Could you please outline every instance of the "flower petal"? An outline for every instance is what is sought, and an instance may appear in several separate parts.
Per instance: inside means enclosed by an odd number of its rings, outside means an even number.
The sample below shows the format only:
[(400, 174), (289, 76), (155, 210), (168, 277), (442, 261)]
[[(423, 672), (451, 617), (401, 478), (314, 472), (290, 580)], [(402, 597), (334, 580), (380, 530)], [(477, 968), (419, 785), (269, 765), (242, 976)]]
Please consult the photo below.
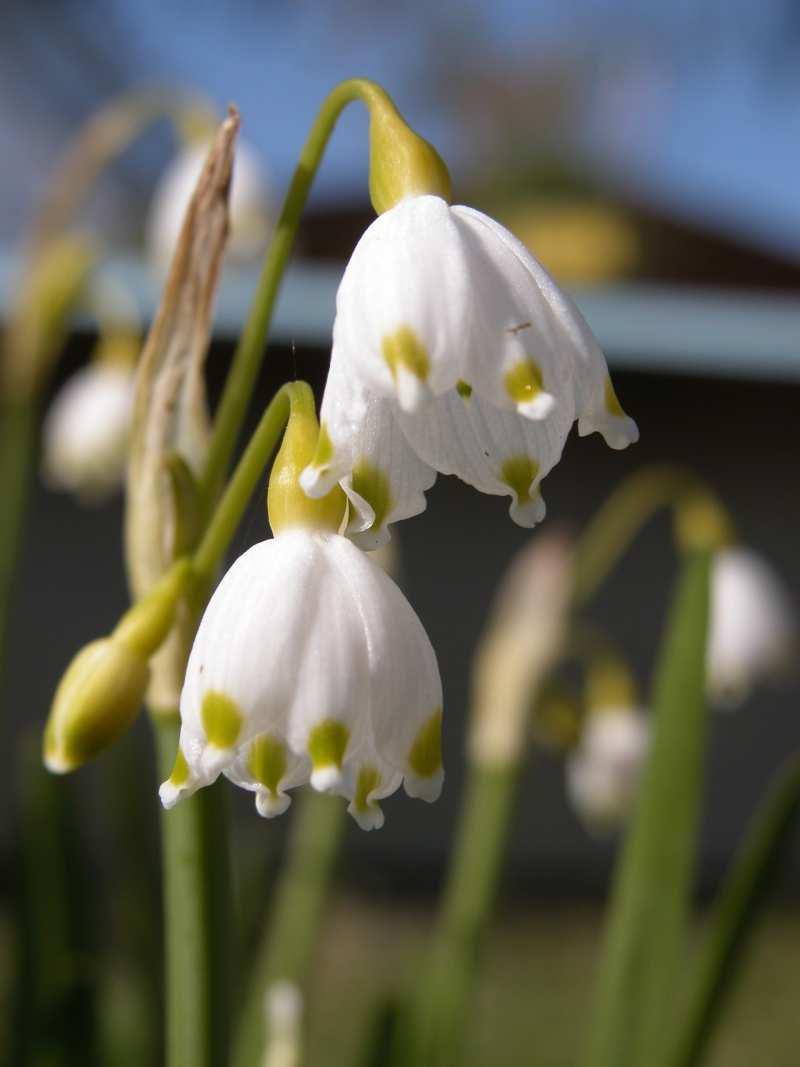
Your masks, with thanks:
[(371, 733), (360, 756), (362, 764), (374, 765), (382, 778), (373, 795), (391, 792), (391, 782), (398, 784), (402, 775), (407, 794), (430, 800), (438, 798), (443, 780), (440, 741), (442, 698), (441, 680), (435, 654), (420, 620), (398, 587), (384, 572), (345, 540), (335, 546), (337, 562), (358, 604), (368, 641), (370, 678), (370, 717)]
[[(523, 400), (517, 409), (530, 417), (537, 417), (535, 404), (539, 397), (538, 386), (560, 399), (564, 384), (571, 380), (581, 436), (598, 430), (612, 448), (622, 448), (638, 440), (638, 427), (624, 412), (613, 389), (604, 355), (580, 312), (523, 244), (496, 221), (471, 208), (459, 206), (452, 211), (479, 243), (486, 260), (494, 264), (494, 280), (486, 282), (484, 323), (490, 323), (496, 339), (498, 318), (512, 338), (504, 345), (502, 362), (503, 384), (510, 394)], [(472, 371), (476, 384), (500, 404), (497, 381), (488, 380), (479, 368), (487, 366), (484, 359)], [(517, 323), (506, 323), (510, 307), (521, 320)], [(526, 391), (532, 394), (533, 404), (524, 403)], [(533, 360), (533, 369), (525, 363), (525, 358)], [(541, 370), (541, 380), (536, 379), (535, 370)]]
[(473, 296), (465, 246), (447, 203), (436, 196), (409, 197), (376, 219), (361, 238), (347, 266), (338, 292), (334, 342), (363, 383), (382, 395), (395, 398), (406, 411), (422, 407), (430, 393), (437, 394), (452, 387), (463, 374), (467, 338), (472, 328)]
[(462, 382), (461, 387), (437, 399), (430, 409), (414, 414), (400, 413), (399, 420), (407, 438), (423, 461), (442, 473), (455, 475), (481, 492), (512, 497), (511, 516), (521, 526), (533, 526), (544, 517), (545, 510), (539, 487), (542, 480), (559, 460), (573, 420), (573, 414), (569, 397), (558, 403), (547, 418), (534, 421), (515, 412), (495, 407)]
[(324, 435), (314, 461), (301, 475), (301, 484), (310, 497), (324, 495), (338, 480), (352, 505), (346, 533), (361, 547), (369, 551), (389, 540), (389, 524), (420, 514), (426, 507), (425, 493), (435, 482), (436, 473), (420, 460), (408, 443), (396, 420), (393, 402), (356, 385), (346, 364), (334, 348), (321, 413)]

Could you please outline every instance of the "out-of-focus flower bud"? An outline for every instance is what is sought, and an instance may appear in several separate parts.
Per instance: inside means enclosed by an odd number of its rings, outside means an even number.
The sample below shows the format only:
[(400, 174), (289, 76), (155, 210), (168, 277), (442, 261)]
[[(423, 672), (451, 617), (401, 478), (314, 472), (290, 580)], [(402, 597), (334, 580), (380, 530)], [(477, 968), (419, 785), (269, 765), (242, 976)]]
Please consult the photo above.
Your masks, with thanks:
[(566, 767), (568, 793), (577, 812), (589, 829), (603, 831), (615, 829), (622, 824), (631, 812), (637, 793), (642, 768), (647, 754), (650, 737), (649, 723), (645, 713), (626, 705), (598, 707), (588, 713), (579, 744), (568, 757)]
[(265, 996), (265, 1011), (268, 1038), (263, 1063), (265, 1067), (296, 1067), (300, 1063), (301, 1049), (301, 1028), (303, 1009), (303, 995), (295, 984), (288, 981), (279, 981), (272, 984), (268, 989)]
[[(238, 142), (230, 195), (230, 235), (227, 254), (230, 261), (241, 265), (256, 261), (263, 253), (272, 224), (268, 181), (267, 176), (254, 150), (246, 144)], [(148, 255), (155, 267), (163, 273), (168, 268), (175, 250), (185, 214), (210, 148), (210, 139), (201, 139), (185, 148), (176, 156), (163, 175), (154, 195), (147, 226)]]
[(65, 773), (75, 769), (94, 757), (114, 742), (133, 722), (141, 706), (149, 677), (149, 659), (166, 637), (189, 576), (188, 564), (181, 561), (147, 597), (129, 609), (110, 636), (93, 641), (79, 652), (68, 668), (57, 689), (44, 734), (43, 755), (46, 768), (55, 773)]
[(571, 591), (571, 555), (569, 541), (562, 533), (541, 534), (518, 554), (504, 579), (489, 628), (478, 650), (473, 671), (473, 714), (469, 738), (469, 755), (479, 765), (504, 767), (516, 763), (523, 754), (529, 713), (539, 688), (557, 660), (564, 644)]
[(53, 487), (71, 491), (86, 499), (102, 499), (122, 484), (127, 459), (135, 389), (135, 361), (140, 344), (132, 334), (108, 339), (93, 362), (73, 375), (56, 396), (44, 420), (42, 448), (42, 470), (45, 480)]
[(713, 562), (711, 588), (711, 613), (707, 655), (708, 693), (713, 700), (731, 704), (741, 702), (758, 680), (778, 674), (790, 664), (793, 650), (797, 648), (798, 630), (796, 615), (779, 577), (762, 557), (747, 548), (737, 547), (719, 551)]

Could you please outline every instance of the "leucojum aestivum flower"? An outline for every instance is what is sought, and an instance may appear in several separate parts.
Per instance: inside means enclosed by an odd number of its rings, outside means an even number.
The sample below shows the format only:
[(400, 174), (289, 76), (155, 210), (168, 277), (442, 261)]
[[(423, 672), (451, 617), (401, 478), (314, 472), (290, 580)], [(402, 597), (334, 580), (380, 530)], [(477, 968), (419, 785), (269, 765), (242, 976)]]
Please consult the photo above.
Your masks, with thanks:
[(295, 481), (315, 447), (318, 429), (311, 396), (302, 393), (292, 414), (270, 480), (268, 511), (274, 538), (252, 546), (227, 572), (206, 609), (189, 659), (180, 708), (182, 723), (179, 755), (171, 777), (161, 786), (161, 801), (169, 807), (223, 773), (235, 783), (255, 793), (257, 811), (267, 817), (283, 813), (289, 805), (288, 789), (309, 782), (318, 790), (340, 793), (350, 801), (348, 810), (365, 830), (383, 825), (383, 816), (377, 801), (395, 791), (402, 782), (408, 795), (435, 801), (442, 785), (440, 742), (442, 690), (436, 658), (420, 620), (392, 579), (340, 533), (347, 501), (338, 487), (316, 502), (307, 498)]
[[(228, 204), (239, 119), (234, 110), (219, 130), (187, 208), (162, 302), (137, 368), (127, 483), (126, 548), (134, 604), (107, 636), (88, 645), (74, 660), (57, 691), (44, 739), (44, 762), (55, 772), (71, 771), (112, 744), (147, 705), (160, 764), (164, 866), (168, 1065), (216, 1062), (228, 1039), (224, 953), (215, 935), (234, 926), (220, 886), (227, 886), (225, 821), (210, 785), (222, 776), (254, 794), (257, 812), (269, 818), (288, 809), (291, 789), (304, 785), (345, 798), (350, 813), (364, 830), (383, 825), (382, 800), (399, 790), (432, 802), (442, 790), (442, 683), (433, 647), (413, 606), (367, 553), (388, 541), (390, 525), (423, 512), (437, 473), (453, 474), (485, 494), (509, 497), (511, 519), (528, 528), (545, 518), (541, 482), (557, 464), (574, 422), (581, 436), (598, 430), (612, 448), (624, 448), (639, 436), (614, 391), (604, 356), (576, 308), (525, 248), (497, 222), (470, 208), (452, 204), (449, 174), (435, 150), (408, 128), (382, 89), (356, 80), (337, 87), (325, 102), (303, 150), (220, 403), (212, 419), (206, 402), (203, 369), (218, 275), (230, 223)], [(474, 672), (467, 797), (434, 948), (409, 1001), (408, 1033), (423, 1044), (414, 1062), (427, 1062), (434, 1046), (444, 1062), (457, 1043), (502, 858), (516, 786), (530, 734), (531, 700), (543, 694), (573, 627), (581, 558), (591, 587), (617, 557), (606, 538), (592, 566), (559, 535), (537, 539), (521, 569), (513, 570)], [(272, 397), (230, 478), (226, 478), (260, 363), (276, 295), (311, 183), (338, 115), (355, 98), (370, 111), (370, 193), (378, 216), (357, 247), (339, 285), (329, 374), (318, 421), (310, 387), (288, 382)], [(570, 733), (569, 784), (580, 814), (593, 826), (616, 824), (629, 813), (643, 763), (657, 758), (660, 736), (628, 696), (590, 703), (582, 735)], [(303, 842), (301, 903), (281, 883), (277, 895), (291, 951), (275, 950), (290, 974), (256, 966), (257, 976), (284, 979), (300, 996), (345, 809), (308, 793), (294, 825), (305, 831), (307, 813), (327, 808), (323, 849), (319, 822)], [(723, 540), (702, 534), (685, 549), (689, 612), (678, 613), (680, 642), (667, 642), (669, 675), (678, 650), (692, 660), (692, 685), (701, 677), (707, 567)], [(673, 776), (642, 776), (662, 811), (662, 787), (699, 772), (691, 731), (703, 712), (698, 699), (671, 701), (668, 715), (654, 705), (653, 723), (678, 721), (683, 742), (659, 745), (678, 770)], [(266, 494), (273, 537), (246, 550), (211, 591), (245, 509), (283, 433)], [(720, 632), (720, 648), (708, 652), (709, 667), (737, 668), (741, 633)], [(719, 574), (720, 601), (746, 601), (741, 561)], [(723, 690), (773, 666), (773, 647), (759, 649)], [(256, 1042), (242, 1063), (256, 1063), (264, 1049), (264, 981), (256, 991)], [(299, 1049), (299, 998), (289, 1006), (284, 1046)], [(95, 469), (72, 463), (86, 487), (96, 483)], [(267, 1023), (281, 1045), (279, 1011)], [(772, 637), (784, 627), (778, 611)]]
[[(422, 512), (437, 472), (453, 473), (485, 493), (510, 495), (512, 519), (529, 527), (545, 516), (540, 481), (557, 463), (574, 420), (582, 434), (598, 429), (615, 449), (636, 440), (639, 431), (618, 403), (601, 350), (577, 310), (525, 248), (499, 224), (469, 207), (450, 207), (450, 176), (436, 151), (408, 128), (382, 90), (363, 90), (372, 114), (371, 194), (379, 217), (367, 230), (348, 265), (339, 290), (330, 370), (317, 435), (315, 415), (305, 412), (300, 448), (300, 415), (293, 411), (283, 451), (271, 478), (270, 517), (275, 537), (250, 549), (225, 575), (199, 624), (180, 697), (181, 737), (177, 763), (160, 796), (167, 807), (223, 774), (253, 792), (261, 815), (276, 815), (288, 806), (287, 790), (303, 783), (345, 795), (359, 824), (371, 828), (383, 820), (376, 802), (404, 784), (407, 793), (433, 800), (441, 788), (441, 684), (433, 650), (416, 614), (390, 579), (361, 552), (386, 542), (389, 524)], [(293, 505), (275, 503), (281, 493), (290, 495)]]

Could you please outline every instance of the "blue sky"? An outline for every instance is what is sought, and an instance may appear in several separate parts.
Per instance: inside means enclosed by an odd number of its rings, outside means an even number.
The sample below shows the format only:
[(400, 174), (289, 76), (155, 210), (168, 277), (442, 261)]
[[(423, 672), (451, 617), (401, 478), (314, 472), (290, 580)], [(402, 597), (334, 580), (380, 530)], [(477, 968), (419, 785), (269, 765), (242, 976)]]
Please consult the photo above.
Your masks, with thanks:
[[(635, 195), (668, 205), (670, 209), (800, 255), (800, 68), (797, 44), (799, 34), (789, 0), (708, 0), (700, 5), (678, 0), (669, 5), (643, 0), (496, 0), (491, 4), (450, 2), (380, 5), (361, 0), (337, 3), (270, 3), (265, 0), (208, 3), (144, 0), (87, 0), (69, 5), (73, 21), (105, 62), (116, 67), (121, 84), (151, 80), (197, 86), (222, 105), (233, 99), (243, 112), (246, 135), (267, 159), (279, 186), (287, 180), (306, 130), (324, 93), (339, 79), (356, 74), (375, 77), (390, 88), (410, 120), (441, 148), (457, 175), (482, 166), (484, 145), (471, 143), (463, 122), (457, 123), (438, 81), (444, 57), (460, 49), (467, 76), (470, 63), (525, 71), (566, 57), (581, 82), (582, 108), (563, 132), (566, 141)], [(318, 198), (352, 197), (365, 187), (365, 117), (351, 108), (334, 139), (317, 186)], [(55, 28), (47, 40), (46, 78), (37, 90), (45, 102), (50, 80), (54, 96), (83, 75), (60, 50)], [(6, 101), (17, 92), (24, 106), (23, 70), (12, 84), (7, 70), (2, 88)], [(54, 153), (58, 143), (58, 122), (43, 123)], [(21, 144), (13, 118), (6, 124), (5, 139)], [(100, 79), (87, 77), (86, 108)], [(46, 166), (47, 148), (33, 154), (35, 168)], [(7, 173), (0, 183), (20, 180)], [(17, 201), (31, 184), (23, 181)]]

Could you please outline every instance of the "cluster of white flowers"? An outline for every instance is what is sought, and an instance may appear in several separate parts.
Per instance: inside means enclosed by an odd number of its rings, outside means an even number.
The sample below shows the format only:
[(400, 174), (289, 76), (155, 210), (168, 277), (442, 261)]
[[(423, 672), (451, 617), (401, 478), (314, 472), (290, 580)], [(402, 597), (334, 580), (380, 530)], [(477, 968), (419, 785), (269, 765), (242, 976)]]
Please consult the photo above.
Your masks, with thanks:
[(615, 448), (637, 439), (636, 425), (621, 411), (603, 356), (581, 316), (534, 259), (507, 231), (482, 214), (429, 195), (406, 198), (371, 224), (348, 265), (338, 294), (332, 357), (316, 451), (299, 482), (310, 499), (326, 498), (340, 484), (349, 501), (347, 535), (295, 524), (243, 555), (226, 575), (209, 604), (192, 650), (182, 697), (180, 753), (173, 774), (160, 790), (166, 807), (222, 774), (255, 794), (259, 813), (276, 816), (288, 807), (287, 789), (303, 783), (347, 796), (351, 814), (367, 829), (384, 821), (377, 801), (404, 785), (408, 794), (433, 800), (441, 790), (441, 683), (435, 656), (420, 621), (397, 587), (360, 549), (374, 549), (388, 540), (387, 525), (421, 512), (437, 471), (455, 474), (485, 493), (512, 495), (511, 517), (528, 527), (544, 517), (539, 482), (556, 463), (575, 418), (582, 434), (598, 429)]

